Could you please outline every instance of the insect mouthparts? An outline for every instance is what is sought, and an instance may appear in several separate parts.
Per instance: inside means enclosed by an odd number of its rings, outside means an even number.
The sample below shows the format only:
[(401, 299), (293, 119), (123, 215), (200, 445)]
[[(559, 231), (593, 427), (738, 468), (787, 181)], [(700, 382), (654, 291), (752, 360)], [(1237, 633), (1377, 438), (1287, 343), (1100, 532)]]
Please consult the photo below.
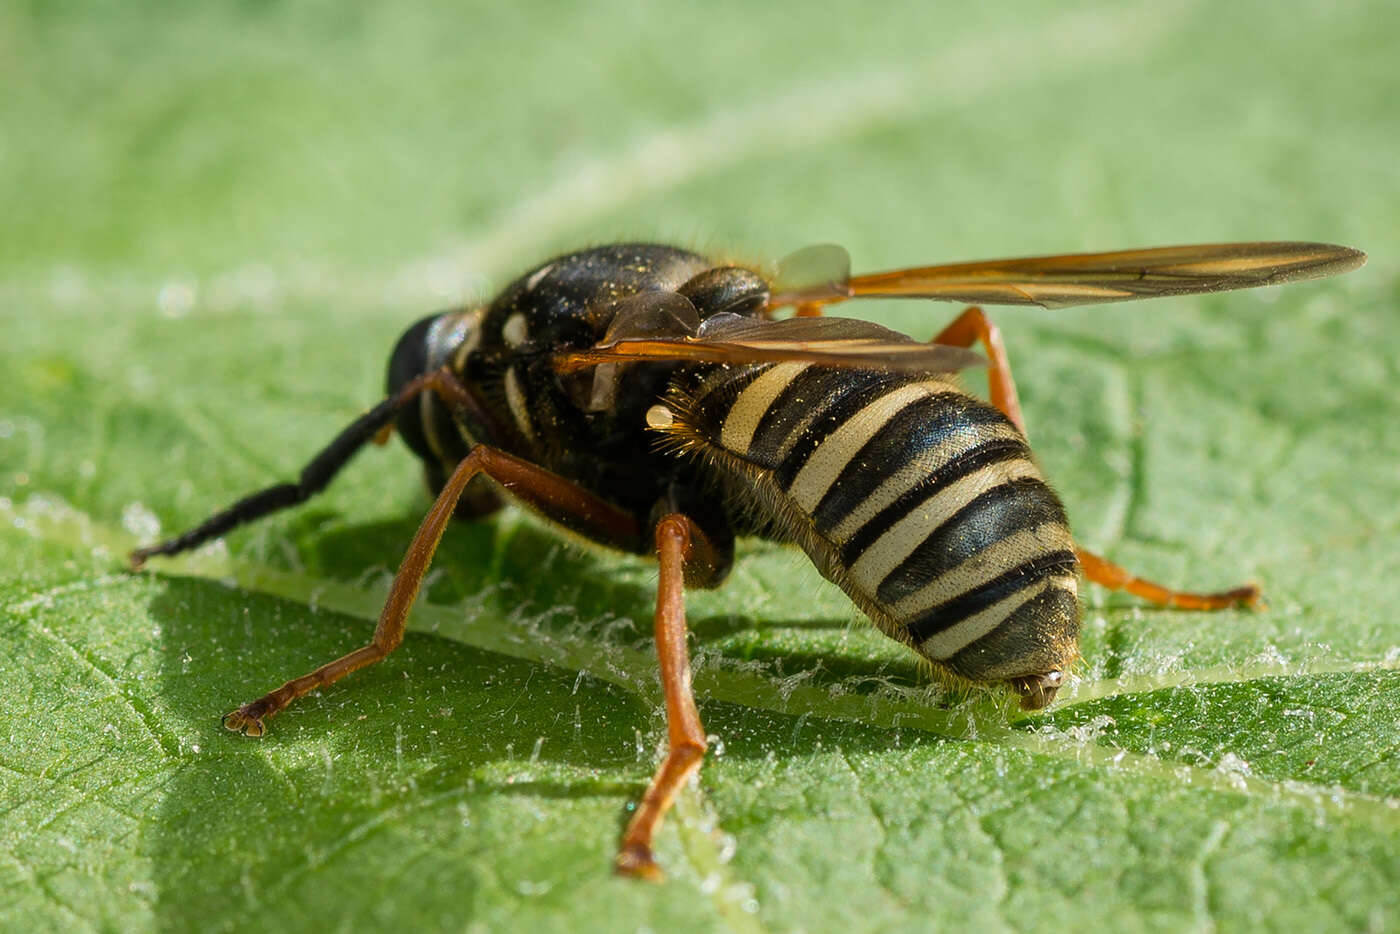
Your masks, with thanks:
[(1039, 710), (1051, 703), (1065, 680), (1064, 672), (1055, 670), (1043, 674), (1012, 679), (1011, 686), (1021, 697), (1020, 707), (1024, 710)]

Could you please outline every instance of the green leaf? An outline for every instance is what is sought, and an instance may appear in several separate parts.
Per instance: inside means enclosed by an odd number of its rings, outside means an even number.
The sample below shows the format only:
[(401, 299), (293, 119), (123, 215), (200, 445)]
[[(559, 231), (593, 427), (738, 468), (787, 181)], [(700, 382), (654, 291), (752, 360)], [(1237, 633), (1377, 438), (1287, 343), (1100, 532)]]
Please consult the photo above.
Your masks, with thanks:
[[(1391, 929), (1400, 917), (1400, 429), (1396, 420), (1400, 76), (1393, 64), (1394, 4), (1025, 4), (971, 8), (705, 4), (703, 8), (301, 4), (181, 5), (135, 2), (108, 9), (17, 3), (0, 10), (0, 198), (0, 684), (0, 927), (7, 929), (208, 929), (925, 930), (929, 928)], [(845, 243), (859, 271), (957, 259), (1227, 239), (1314, 238), (1367, 249), (1372, 263), (1346, 278), (1257, 293), (1068, 311), (999, 313), (1036, 447), (1086, 545), (1151, 578), (1204, 590), (1261, 580), (1269, 610), (1199, 615), (1165, 612), (1086, 586), (1082, 666), (1054, 708), (1025, 718), (1002, 696), (950, 697), (793, 552), (751, 541), (724, 589), (688, 596), (698, 696), (713, 748), (657, 840), (669, 881), (653, 887), (611, 877), (611, 852), (666, 737), (649, 634), (656, 571), (648, 561), (585, 550), (518, 512), (449, 530), (405, 645), (387, 661), (297, 703), (257, 742), (222, 730), (224, 711), (367, 640), (399, 556), (427, 505), (413, 460), (399, 447), (365, 452), (326, 495), (190, 556), (126, 573), (125, 550), (198, 521), (239, 494), (294, 475), (321, 443), (379, 396), (386, 353), (404, 326), (437, 306), (482, 297), (552, 251), (620, 237), (656, 237), (766, 261), (812, 241)], [(862, 309), (914, 335), (929, 336), (953, 311), (918, 303)]]

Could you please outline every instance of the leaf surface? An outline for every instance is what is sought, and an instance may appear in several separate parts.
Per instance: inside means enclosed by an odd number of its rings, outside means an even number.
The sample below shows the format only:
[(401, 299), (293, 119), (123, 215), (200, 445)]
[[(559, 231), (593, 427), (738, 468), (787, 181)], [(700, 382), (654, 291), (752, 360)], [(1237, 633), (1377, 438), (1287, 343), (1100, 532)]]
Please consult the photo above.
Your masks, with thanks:
[[(1396, 418), (1400, 91), (1393, 5), (1032, 4), (969, 9), (714, 5), (699, 11), (329, 4), (216, 8), (135, 2), (107, 12), (35, 3), (0, 11), (0, 196), (0, 684), (0, 925), (8, 929), (199, 929), (914, 930), (972, 924), (989, 929), (1389, 929), (1400, 919), (1400, 424)], [(1354, 244), (1373, 259), (1350, 277), (1280, 290), (1096, 309), (1000, 313), (1035, 447), (1085, 544), (1149, 577), (1206, 590), (1261, 580), (1269, 610), (1186, 616), (1086, 587), (1082, 665), (1054, 708), (1023, 719), (1004, 698), (943, 693), (793, 551), (748, 542), (727, 586), (689, 597), (698, 695), (713, 749), (657, 841), (668, 884), (641, 886), (609, 876), (611, 852), (665, 737), (649, 634), (655, 570), (647, 561), (581, 550), (519, 513), (450, 529), (405, 646), (386, 662), (296, 704), (257, 742), (221, 730), (220, 713), (367, 640), (392, 572), (426, 505), (415, 465), (400, 447), (365, 452), (326, 495), (186, 558), (126, 574), (125, 549), (192, 524), (245, 491), (293, 476), (319, 444), (378, 398), (386, 354), (403, 327), (435, 308), (485, 295), (554, 250), (640, 235), (763, 260), (810, 242), (841, 241), (861, 271), (986, 257), (1204, 241), (1292, 238)], [(946, 307), (850, 308), (923, 338), (947, 321)]]

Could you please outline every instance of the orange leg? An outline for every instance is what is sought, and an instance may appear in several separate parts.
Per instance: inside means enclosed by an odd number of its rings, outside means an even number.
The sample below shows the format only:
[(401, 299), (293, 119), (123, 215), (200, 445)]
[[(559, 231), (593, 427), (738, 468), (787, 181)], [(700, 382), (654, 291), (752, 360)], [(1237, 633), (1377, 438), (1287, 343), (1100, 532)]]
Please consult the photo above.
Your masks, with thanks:
[[(1026, 434), (1024, 421), (1005, 348), (999, 330), (979, 307), (970, 307), (932, 339), (932, 343), (968, 348), (980, 341), (988, 355), (989, 365), (989, 393), (992, 403), (1007, 416), (1022, 434)], [(832, 301), (810, 301), (795, 305), (794, 317), (822, 316), (824, 306)]]
[(662, 518), (656, 527), (655, 536), (660, 568), (654, 627), (668, 722), (668, 751), (627, 826), (614, 865), (619, 874), (656, 881), (663, 876), (652, 855), (653, 835), (686, 780), (699, 769), (706, 747), (705, 733), (694, 700), (686, 638), (684, 586), (688, 561), (705, 561), (709, 548), (698, 528), (685, 516), (674, 512)]
[[(1077, 553), (1085, 578), (1110, 589), (1123, 590), (1159, 605), (1188, 610), (1209, 610), (1241, 606), (1249, 606), (1258, 609), (1265, 606), (1257, 585), (1246, 585), (1223, 592), (1204, 594), (1176, 591), (1142, 578), (1080, 547)], [(933, 343), (964, 347), (980, 342), (989, 356), (989, 399), (1024, 435), (1026, 430), (1017, 392), (1000, 332), (980, 308), (975, 306), (968, 308), (932, 339)], [(826, 301), (811, 301), (797, 305), (795, 314), (799, 316), (821, 316), (824, 305), (841, 299)]]
[[(1138, 577), (1125, 569), (1081, 548), (1076, 548), (1081, 568), (1087, 579), (1113, 590), (1123, 590), (1159, 605), (1186, 610), (1211, 610), (1245, 605), (1261, 609), (1263, 604), (1258, 586), (1248, 585), (1217, 593), (1201, 594), (1173, 590)], [(992, 403), (1025, 434), (1025, 427), (1013, 378), (999, 330), (979, 307), (970, 307), (934, 338), (934, 343), (966, 347), (980, 341), (989, 357), (989, 390)]]
[(1084, 577), (1111, 590), (1122, 590), (1162, 606), (1186, 610), (1210, 610), (1246, 606), (1256, 609), (1264, 609), (1264, 604), (1258, 586), (1251, 584), (1220, 592), (1203, 594), (1176, 591), (1134, 575), (1125, 569), (1081, 548), (1076, 548)]
[(999, 330), (978, 306), (968, 308), (933, 339), (933, 343), (969, 348), (976, 342), (980, 341), (988, 355), (989, 365), (988, 376), (990, 401), (1008, 417), (1022, 434), (1026, 433), (1025, 425), (1004, 345)]
[(459, 463), (421, 524), (399, 568), (370, 643), (280, 687), (226, 715), (222, 720), (226, 728), (256, 737), (265, 734), (264, 719), (285, 709), (294, 699), (332, 683), (354, 671), (381, 660), (401, 644), (409, 612), (441, 538), (465, 486), (482, 472), (529, 504), (555, 514), (569, 513), (584, 525), (606, 535), (638, 534), (633, 518), (555, 474), (499, 450), (479, 444)]

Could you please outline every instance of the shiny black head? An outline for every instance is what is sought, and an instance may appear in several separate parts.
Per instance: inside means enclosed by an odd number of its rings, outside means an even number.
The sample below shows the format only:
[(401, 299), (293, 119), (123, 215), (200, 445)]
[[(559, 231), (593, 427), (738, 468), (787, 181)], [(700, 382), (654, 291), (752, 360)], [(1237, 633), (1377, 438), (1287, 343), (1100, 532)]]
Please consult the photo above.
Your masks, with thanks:
[(444, 313), (437, 313), (423, 318), (411, 325), (399, 338), (389, 360), (386, 384), (387, 393), (391, 395), (412, 379), (427, 371), (428, 354), (427, 349), (427, 336), (433, 325)]
[[(386, 383), (386, 393), (391, 396), (410, 381), (428, 371), (428, 355), (426, 338), (433, 325), (441, 315), (433, 315), (420, 320), (407, 329), (400, 338), (389, 360)], [(427, 442), (418, 405), (408, 405), (396, 420), (396, 430), (410, 448), (423, 460), (430, 461), (436, 459)]]

